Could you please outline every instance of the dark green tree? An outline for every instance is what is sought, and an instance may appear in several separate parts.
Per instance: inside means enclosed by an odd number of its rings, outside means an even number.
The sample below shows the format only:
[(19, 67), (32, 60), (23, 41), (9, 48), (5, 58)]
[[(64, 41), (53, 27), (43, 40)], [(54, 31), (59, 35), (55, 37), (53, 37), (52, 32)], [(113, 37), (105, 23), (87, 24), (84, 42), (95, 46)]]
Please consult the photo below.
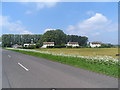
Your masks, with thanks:
[(62, 30), (58, 29), (57, 30), (53, 30), (45, 32), (43, 35), (35, 34), (36, 35), (23, 34), (25, 35), (21, 34), (3, 34), (2, 37), (2, 46), (5, 47), (10, 47), (15, 44), (22, 45), (26, 43), (36, 43), (37, 45), (37, 47), (41, 47), (43, 44), (43, 42), (55, 42), (55, 45), (58, 45), (60, 48), (60, 46), (64, 46), (66, 43), (70, 41), (71, 42), (77, 42), (80, 44), (78, 45), (85, 46), (87, 45), (88, 38), (84, 36), (83, 38), (83, 36), (73, 35), (66, 35)]
[(67, 35), (67, 42), (78, 42), (80, 46), (86, 46), (88, 41), (88, 38), (84, 36), (72, 35)]
[(52, 30), (48, 31), (43, 34), (43, 41), (46, 42), (55, 42), (55, 45), (61, 45), (66, 43), (66, 35), (62, 30), (58, 29), (56, 30)]

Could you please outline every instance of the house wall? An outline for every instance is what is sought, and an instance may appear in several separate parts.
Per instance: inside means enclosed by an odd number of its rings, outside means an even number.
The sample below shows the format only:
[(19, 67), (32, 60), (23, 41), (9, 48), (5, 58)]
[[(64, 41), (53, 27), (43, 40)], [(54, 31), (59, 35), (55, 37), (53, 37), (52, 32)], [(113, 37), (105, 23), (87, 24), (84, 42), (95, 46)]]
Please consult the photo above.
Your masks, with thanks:
[(102, 45), (100, 44), (94, 44), (90, 43), (90, 46), (93, 47), (100, 47)]
[(80, 45), (77, 44), (67, 44), (67, 46), (70, 46), (75, 47)]
[(15, 44), (16, 45), (12, 45), (12, 48), (21, 48), (22, 46), (23, 45), (19, 45)]
[(22, 46), (27, 47), (31, 44), (25, 44)]
[(47, 48), (47, 46), (54, 46), (54, 44), (45, 44), (41, 47), (43, 48)]
[(27, 47), (28, 47), (32, 45), (37, 45), (35, 44), (25, 44), (22, 46)]
[(17, 48), (19, 46), (12, 46), (12, 48)]

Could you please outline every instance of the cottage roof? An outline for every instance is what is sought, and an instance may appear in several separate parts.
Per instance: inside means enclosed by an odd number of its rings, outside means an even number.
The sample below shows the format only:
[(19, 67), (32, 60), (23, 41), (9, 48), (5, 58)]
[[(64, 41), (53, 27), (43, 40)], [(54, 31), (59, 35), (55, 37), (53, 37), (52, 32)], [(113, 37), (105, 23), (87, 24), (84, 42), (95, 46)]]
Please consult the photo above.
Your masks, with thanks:
[(43, 44), (54, 44), (54, 42), (43, 42)]
[(102, 44), (99, 42), (92, 42), (92, 44)]
[(78, 44), (78, 42), (68, 42), (68, 44)]

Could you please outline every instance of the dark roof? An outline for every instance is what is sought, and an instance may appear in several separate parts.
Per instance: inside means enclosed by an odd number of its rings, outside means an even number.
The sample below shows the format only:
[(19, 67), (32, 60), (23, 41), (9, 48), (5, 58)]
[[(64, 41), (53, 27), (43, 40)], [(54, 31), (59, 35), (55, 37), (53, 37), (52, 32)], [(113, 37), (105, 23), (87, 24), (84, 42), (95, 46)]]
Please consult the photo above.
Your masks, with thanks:
[(68, 42), (68, 44), (78, 44), (78, 42)]
[(92, 42), (92, 44), (102, 44), (99, 42)]
[(54, 42), (43, 42), (43, 44), (54, 44)]

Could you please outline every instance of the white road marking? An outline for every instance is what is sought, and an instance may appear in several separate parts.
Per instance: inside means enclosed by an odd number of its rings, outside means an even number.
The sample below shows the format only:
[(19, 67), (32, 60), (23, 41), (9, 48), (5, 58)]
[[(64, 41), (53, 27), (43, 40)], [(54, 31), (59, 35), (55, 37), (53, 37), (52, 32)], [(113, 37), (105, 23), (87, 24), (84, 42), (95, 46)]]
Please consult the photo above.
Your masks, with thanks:
[(12, 56), (8, 55), (9, 58), (12, 58), (10, 57)]
[(27, 71), (29, 71), (29, 69), (28, 69), (20, 63), (17, 64), (21, 66), (21, 67)]

